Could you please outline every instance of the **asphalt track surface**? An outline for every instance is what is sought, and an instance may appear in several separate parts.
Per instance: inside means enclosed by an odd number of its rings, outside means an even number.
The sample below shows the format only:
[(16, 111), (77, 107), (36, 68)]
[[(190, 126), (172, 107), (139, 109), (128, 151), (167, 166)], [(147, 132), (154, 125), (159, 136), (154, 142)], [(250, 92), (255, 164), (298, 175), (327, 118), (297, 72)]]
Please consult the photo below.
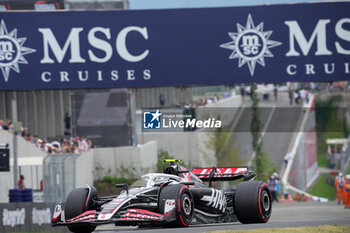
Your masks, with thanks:
[(246, 225), (238, 223), (215, 224), (203, 225), (196, 225), (185, 228), (147, 228), (127, 227), (116, 227), (112, 225), (99, 226), (95, 232), (106, 233), (124, 232), (129, 233), (142, 233), (165, 232), (172, 233), (189, 232), (193, 233), (210, 232), (229, 230), (245, 230), (249, 229), (272, 228), (301, 227), (309, 226), (332, 225), (350, 225), (350, 209), (344, 209), (342, 205), (338, 205), (334, 202), (323, 203), (305, 202), (298, 203), (294, 202), (295, 203), (274, 204), (273, 206), (272, 215), (268, 223), (264, 224), (248, 224)]

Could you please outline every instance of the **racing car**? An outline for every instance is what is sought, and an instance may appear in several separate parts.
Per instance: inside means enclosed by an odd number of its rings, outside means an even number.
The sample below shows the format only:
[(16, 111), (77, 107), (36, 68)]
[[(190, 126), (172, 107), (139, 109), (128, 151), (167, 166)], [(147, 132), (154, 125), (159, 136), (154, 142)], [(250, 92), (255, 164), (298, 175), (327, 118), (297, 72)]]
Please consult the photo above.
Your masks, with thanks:
[[(220, 223), (238, 221), (245, 224), (250, 223), (265, 223), (270, 219), (272, 208), (270, 190), (265, 183), (260, 181), (255, 181), (255, 175), (246, 167), (224, 167), (194, 168), (190, 170), (175, 163), (181, 160), (165, 160), (170, 164), (164, 168), (164, 173), (151, 173), (143, 175), (142, 179), (146, 183), (145, 187), (137, 187), (131, 188), (126, 184), (115, 184), (122, 189), (119, 195), (104, 197), (98, 197), (96, 189), (92, 186), (88, 186), (72, 190), (68, 196), (64, 204), (60, 203), (56, 204), (51, 222), (51, 226), (67, 226), (71, 232), (80, 233), (89, 233), (95, 230), (96, 226), (103, 224), (148, 226), (177, 227), (187, 227), (192, 224)], [(236, 188), (221, 190), (214, 188), (218, 181), (232, 181), (242, 179)]]

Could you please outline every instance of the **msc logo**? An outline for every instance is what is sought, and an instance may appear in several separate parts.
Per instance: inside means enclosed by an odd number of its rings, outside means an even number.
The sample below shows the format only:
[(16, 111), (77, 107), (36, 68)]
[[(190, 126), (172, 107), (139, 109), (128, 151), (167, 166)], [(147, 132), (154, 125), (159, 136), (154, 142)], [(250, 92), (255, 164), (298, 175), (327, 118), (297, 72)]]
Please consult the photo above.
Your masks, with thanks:
[(257, 34), (251, 32), (245, 31), (238, 41), (238, 48), (240, 48), (242, 49), (241, 53), (246, 56), (249, 57), (259, 56), (259, 55), (263, 50), (262, 51), (263, 45), (263, 39), (259, 36), (261, 35)]
[(3, 65), (7, 65), (11, 63), (13, 63), (13, 61), (18, 60), (18, 56), (19, 54), (18, 52), (19, 48), (19, 44), (12, 40), (13, 39), (7, 36), (0, 36), (0, 64)]
[(0, 68), (6, 83), (9, 78), (10, 71), (11, 69), (18, 73), (20, 72), (19, 64), (26, 64), (28, 63), (24, 56), (24, 55), (29, 54), (36, 51), (33, 49), (24, 47), (23, 45), (27, 38), (17, 38), (17, 29), (14, 29), (10, 32), (8, 32), (5, 24), (3, 20), (1, 20), (0, 31)]
[(220, 45), (220, 47), (234, 51), (230, 55), (229, 59), (239, 59), (239, 68), (245, 64), (247, 64), (252, 77), (254, 74), (256, 63), (260, 64), (261, 66), (265, 66), (265, 57), (273, 57), (273, 55), (269, 49), (281, 45), (281, 43), (276, 41), (268, 40), (273, 31), (263, 31), (264, 24), (260, 23), (259, 25), (255, 26), (252, 18), (250, 14), (249, 15), (245, 27), (237, 23), (237, 32), (230, 32), (227, 34), (231, 37), (232, 41), (224, 44)]
[(160, 129), (161, 127), (161, 114), (163, 114), (159, 112), (159, 110), (155, 111), (157, 112), (153, 111), (147, 111), (143, 112), (143, 128), (146, 129)]

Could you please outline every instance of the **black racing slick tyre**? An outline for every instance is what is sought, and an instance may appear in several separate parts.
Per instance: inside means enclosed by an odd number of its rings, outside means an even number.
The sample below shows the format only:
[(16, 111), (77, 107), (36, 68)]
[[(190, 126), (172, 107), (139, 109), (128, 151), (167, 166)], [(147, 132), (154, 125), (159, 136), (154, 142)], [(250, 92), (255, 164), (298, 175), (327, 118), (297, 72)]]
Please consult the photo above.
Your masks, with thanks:
[[(65, 216), (66, 220), (72, 219), (73, 218), (87, 211), (90, 203), (88, 203), (88, 199), (91, 200), (96, 197), (96, 193), (92, 191), (91, 195), (95, 195), (95, 197), (86, 198), (88, 197), (89, 189), (87, 188), (79, 188), (71, 191), (66, 200), (65, 205)], [(67, 226), (70, 231), (76, 233), (89, 233), (94, 231), (96, 227), (97, 226), (86, 225), (88, 224), (85, 224), (81, 225)]]
[(165, 201), (170, 200), (175, 200), (175, 205), (174, 212), (172, 213), (175, 217), (172, 222), (169, 222), (163, 226), (174, 227), (188, 227), (192, 221), (194, 213), (194, 201), (193, 196), (190, 190), (184, 185), (180, 184), (178, 185), (171, 185), (164, 187), (161, 191), (159, 198), (159, 212), (163, 214), (165, 206)]
[(249, 181), (247, 182), (243, 182), (238, 185), (234, 197), (234, 208), (237, 218), (240, 222), (245, 224), (252, 223), (266, 223), (269, 219), (271, 215), (272, 208), (271, 195), (269, 190), (267, 186), (264, 182), (258, 181)]

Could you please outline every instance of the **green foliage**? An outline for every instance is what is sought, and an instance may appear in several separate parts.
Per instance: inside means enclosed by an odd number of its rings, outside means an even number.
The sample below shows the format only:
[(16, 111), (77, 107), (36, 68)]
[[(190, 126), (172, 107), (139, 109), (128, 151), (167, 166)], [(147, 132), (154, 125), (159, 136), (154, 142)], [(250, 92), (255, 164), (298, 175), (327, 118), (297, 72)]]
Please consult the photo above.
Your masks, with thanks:
[(323, 151), (318, 151), (317, 162), (319, 167), (327, 167), (328, 163), (327, 152)]
[(130, 185), (136, 180), (131, 178), (119, 177), (105, 176), (104, 178), (103, 176), (102, 182), (113, 184), (117, 184), (126, 183)]
[[(252, 136), (252, 147), (255, 153), (255, 171), (258, 180), (267, 181), (269, 176), (274, 172), (277, 171), (277, 167), (275, 165), (271, 164), (268, 157), (268, 153), (266, 151), (262, 151), (263, 142), (261, 139), (261, 122), (259, 118), (259, 110), (258, 108), (259, 100), (256, 92), (254, 90), (252, 97), (252, 117), (250, 127), (251, 132)], [(252, 87), (252, 90), (256, 89)]]
[(136, 181), (136, 179), (131, 177), (127, 178), (125, 177), (105, 176), (100, 180), (96, 180), (94, 183), (94, 187), (95, 186), (100, 196), (106, 196), (115, 195), (117, 194), (117, 190), (115, 186), (115, 184), (120, 184), (127, 183), (129, 186)]
[(136, 180), (138, 177), (135, 176), (134, 172), (135, 168), (133, 167), (125, 167), (122, 165), (118, 168), (117, 168), (116, 172), (116, 176), (119, 177), (127, 177), (127, 178), (132, 180)]
[[(255, 171), (257, 175), (257, 180), (261, 180), (262, 181), (267, 182), (269, 177), (271, 176), (271, 174), (278, 171), (277, 166), (271, 163), (270, 162), (268, 155), (268, 152), (260, 150), (259, 148), (259, 155), (256, 155), (255, 160), (256, 167)], [(263, 145), (259, 145), (259, 147), (261, 146)]]
[(326, 174), (322, 174), (317, 180), (316, 182), (309, 192), (309, 193), (313, 195), (330, 199), (330, 200), (334, 200), (336, 195), (336, 189), (332, 181), (333, 181), (332, 177)]
[(261, 129), (261, 122), (259, 118), (259, 110), (258, 108), (259, 100), (256, 92), (253, 92), (252, 99), (252, 117), (250, 126), (252, 137), (252, 146), (254, 151), (258, 152), (260, 151), (262, 147), (262, 143), (259, 144), (260, 135)]
[(341, 95), (334, 95), (336, 96), (332, 96), (325, 100), (322, 100), (318, 98), (315, 103), (316, 119), (316, 127), (318, 132), (326, 132), (326, 128), (328, 127), (329, 129), (329, 124), (339, 124), (339, 122), (332, 122), (331, 119), (334, 120), (334, 114), (338, 115), (336, 114), (338, 113), (333, 111), (338, 109), (337, 103), (339, 103), (343, 100)]
[(103, 167), (99, 166), (96, 166), (94, 171), (94, 175), (98, 179), (94, 181), (94, 185), (101, 196), (104, 196), (115, 195), (117, 190), (115, 186), (115, 184), (119, 184), (126, 183), (130, 185), (136, 181), (137, 179), (134, 173), (134, 168), (132, 167), (127, 167), (121, 166), (114, 171), (112, 175), (112, 170), (108, 169), (107, 172)]
[(318, 156), (319, 166), (327, 166), (327, 146), (326, 142), (327, 138), (345, 138), (348, 134), (346, 123), (346, 118), (342, 112), (343, 109), (338, 107), (339, 103), (343, 100), (341, 95), (336, 95), (324, 100), (317, 99), (315, 104), (316, 120), (317, 137), (318, 145)]
[[(208, 133), (208, 140), (206, 144), (206, 146), (209, 151), (213, 151), (215, 156), (217, 160), (217, 166), (219, 167), (232, 166), (240, 166), (243, 162), (243, 160), (239, 158), (237, 148), (233, 147), (232, 144), (232, 133), (228, 131), (230, 130), (224, 128), (220, 128), (215, 132)], [(203, 153), (206, 154), (205, 150)]]

